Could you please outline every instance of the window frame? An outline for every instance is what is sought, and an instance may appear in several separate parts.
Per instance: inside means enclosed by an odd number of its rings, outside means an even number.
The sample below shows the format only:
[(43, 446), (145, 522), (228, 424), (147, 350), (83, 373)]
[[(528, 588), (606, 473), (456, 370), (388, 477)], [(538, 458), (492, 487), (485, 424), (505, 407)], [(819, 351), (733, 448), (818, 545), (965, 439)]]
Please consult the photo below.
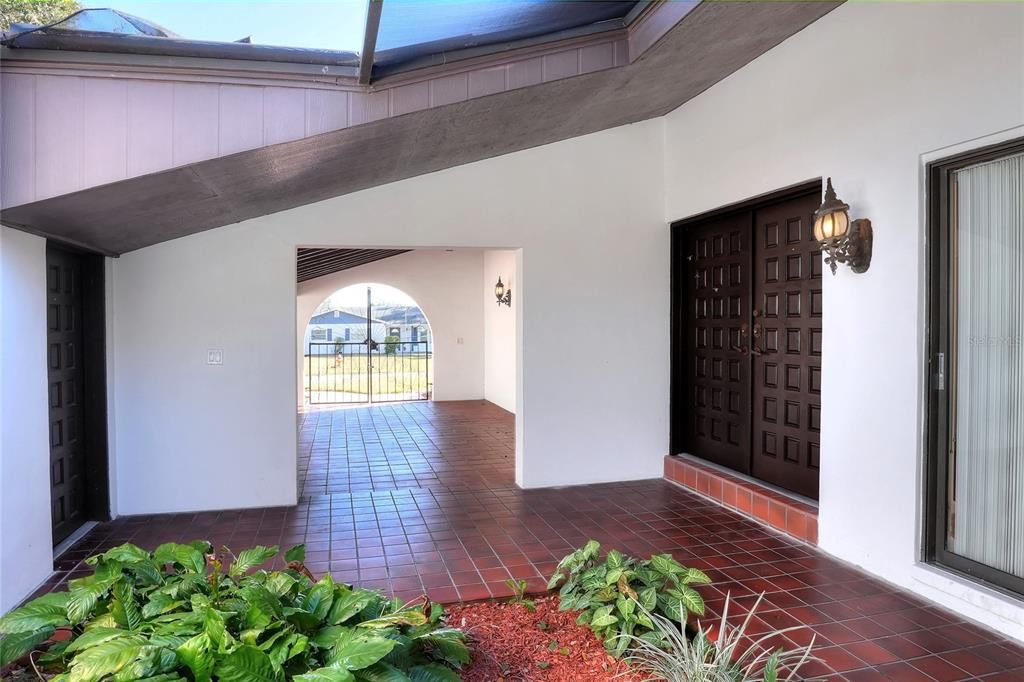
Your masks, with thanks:
[[(952, 315), (951, 282), (952, 272), (951, 243), (951, 183), (954, 172), (966, 167), (1024, 153), (1024, 137), (978, 148), (931, 162), (926, 167), (927, 199), (927, 324), (925, 448), (925, 495), (923, 557), (926, 562), (954, 572), (1017, 598), (1024, 597), (1024, 579), (954, 553), (945, 547), (948, 526), (950, 435), (952, 423), (950, 413), (952, 374), (950, 370), (952, 356), (951, 321)], [(944, 385), (940, 386), (940, 371)]]

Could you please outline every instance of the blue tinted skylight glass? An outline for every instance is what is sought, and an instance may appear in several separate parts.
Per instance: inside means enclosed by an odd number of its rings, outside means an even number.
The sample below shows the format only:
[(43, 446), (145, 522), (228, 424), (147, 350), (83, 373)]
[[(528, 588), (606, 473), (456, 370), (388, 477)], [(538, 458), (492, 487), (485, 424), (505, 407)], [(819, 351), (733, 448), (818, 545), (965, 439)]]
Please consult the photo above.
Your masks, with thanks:
[(383, 0), (383, 9), (377, 43), (378, 62), (401, 61), (423, 55), (539, 36), (623, 18), (637, 3), (633, 1), (603, 0)]
[(234, 42), (249, 36), (254, 44), (288, 47), (361, 52), (367, 4), (364, 0), (85, 0), (82, 7), (110, 7), (153, 22), (186, 39), (222, 42)]

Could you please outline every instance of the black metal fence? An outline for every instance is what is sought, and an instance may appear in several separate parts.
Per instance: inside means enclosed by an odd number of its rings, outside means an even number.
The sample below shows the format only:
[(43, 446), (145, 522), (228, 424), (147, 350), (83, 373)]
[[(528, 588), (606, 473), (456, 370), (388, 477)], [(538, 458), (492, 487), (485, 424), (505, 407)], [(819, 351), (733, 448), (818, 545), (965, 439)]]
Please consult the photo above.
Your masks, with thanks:
[(307, 349), (305, 387), (310, 404), (330, 404), (425, 400), (430, 398), (430, 374), (431, 350), (429, 341), (401, 342), (365, 342), (310, 342)]

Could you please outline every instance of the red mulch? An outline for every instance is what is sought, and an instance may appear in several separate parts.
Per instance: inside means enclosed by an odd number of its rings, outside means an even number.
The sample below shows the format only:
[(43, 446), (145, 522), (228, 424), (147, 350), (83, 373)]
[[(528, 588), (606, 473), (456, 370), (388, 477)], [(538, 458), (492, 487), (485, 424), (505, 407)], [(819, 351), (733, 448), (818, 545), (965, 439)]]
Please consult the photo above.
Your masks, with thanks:
[(577, 611), (558, 611), (558, 597), (543, 597), (535, 600), (536, 612), (531, 612), (523, 605), (500, 602), (487, 602), (455, 605), (446, 608), (446, 620), (450, 626), (462, 629), (468, 633), (473, 657), (471, 664), (459, 672), (465, 682), (502, 682), (516, 680), (563, 682), (599, 681), (621, 679), (627, 682), (639, 682), (644, 676), (629, 673), (626, 665), (607, 654), (602, 644), (588, 628), (576, 625)]

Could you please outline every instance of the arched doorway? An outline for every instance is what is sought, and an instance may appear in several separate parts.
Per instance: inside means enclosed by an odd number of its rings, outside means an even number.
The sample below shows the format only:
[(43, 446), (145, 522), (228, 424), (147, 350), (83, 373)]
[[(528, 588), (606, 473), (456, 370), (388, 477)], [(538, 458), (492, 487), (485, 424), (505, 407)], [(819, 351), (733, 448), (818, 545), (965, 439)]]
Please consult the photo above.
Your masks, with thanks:
[(430, 400), (433, 388), (433, 337), (427, 316), (411, 297), (397, 288), (382, 284), (360, 283), (337, 290), (321, 303), (307, 323), (303, 341), (303, 390), (305, 403), (312, 405), (333, 405)]

